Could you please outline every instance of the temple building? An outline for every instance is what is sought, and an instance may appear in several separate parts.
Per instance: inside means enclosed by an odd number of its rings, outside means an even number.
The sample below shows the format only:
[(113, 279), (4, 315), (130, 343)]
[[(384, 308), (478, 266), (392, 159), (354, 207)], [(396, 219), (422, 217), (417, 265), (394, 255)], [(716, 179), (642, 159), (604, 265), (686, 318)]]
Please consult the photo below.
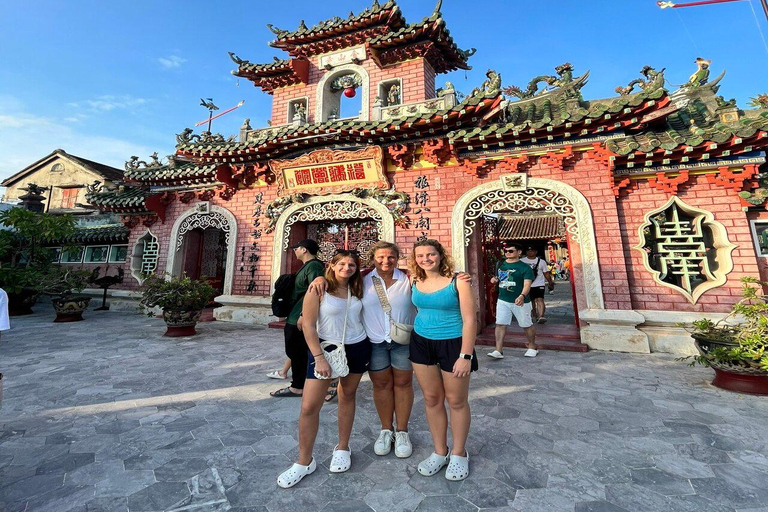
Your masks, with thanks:
[(286, 58), (255, 65), (233, 54), (234, 74), (273, 96), (270, 126), (254, 129), (246, 118), (237, 138), (186, 129), (177, 136), (176, 152), (168, 161), (131, 159), (125, 167), (126, 186), (93, 188), (88, 201), (119, 216), (130, 231), (123, 289), (137, 290), (147, 272), (206, 276), (219, 290), (217, 320), (263, 323), (274, 321), (269, 308), (271, 287), (279, 275), (297, 270), (289, 245), (310, 236), (320, 243), (322, 260), (341, 247), (364, 251), (379, 239), (395, 242), (407, 252), (418, 239), (437, 238), (450, 250), (458, 269), (470, 272), (478, 288), (479, 311), (486, 323), (493, 323), (493, 287), (489, 281), (503, 241), (517, 239), (540, 247), (540, 257), (568, 261), (574, 314), (571, 328), (578, 342), (597, 350), (692, 353), (692, 338), (675, 324), (706, 316), (721, 317), (739, 300), (741, 276), (759, 276), (768, 281), (768, 184), (765, 161), (768, 144), (768, 95), (756, 96), (748, 110), (718, 94), (725, 72), (710, 78), (709, 62), (699, 58), (691, 80), (675, 92), (665, 89), (664, 71), (645, 66), (635, 81), (617, 87), (614, 98), (588, 100), (581, 95), (589, 74), (566, 63), (520, 87), (505, 85), (499, 73), (489, 69), (486, 80), (464, 97), (449, 83), (437, 88), (436, 75), (468, 67), (474, 49), (463, 50), (450, 34), (438, 5), (430, 17), (409, 24), (394, 0), (354, 14), (291, 31), (270, 27), (276, 38), (269, 44)]

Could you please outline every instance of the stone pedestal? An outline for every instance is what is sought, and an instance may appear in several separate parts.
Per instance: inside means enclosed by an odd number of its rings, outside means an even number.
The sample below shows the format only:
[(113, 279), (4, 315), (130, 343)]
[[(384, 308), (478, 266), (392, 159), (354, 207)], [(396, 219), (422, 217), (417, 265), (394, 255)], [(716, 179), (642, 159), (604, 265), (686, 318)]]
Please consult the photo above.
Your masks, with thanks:
[(223, 306), (214, 310), (214, 317), (219, 321), (224, 321), (265, 325), (278, 320), (272, 313), (271, 308), (271, 297), (248, 296), (238, 295), (223, 295), (215, 298), (214, 300)]
[(592, 349), (599, 350), (641, 353), (651, 353), (648, 336), (636, 327), (646, 319), (641, 315), (633, 310), (601, 310), (594, 309), (581, 311), (579, 315), (580, 319), (590, 324), (580, 330), (581, 341)]
[(644, 321), (638, 328), (648, 336), (651, 352), (658, 352), (685, 355), (698, 355), (693, 339), (685, 329), (677, 324), (689, 324), (704, 317), (710, 318), (716, 321), (723, 318), (726, 314), (710, 313), (675, 312), (669, 311), (635, 310), (644, 317)]

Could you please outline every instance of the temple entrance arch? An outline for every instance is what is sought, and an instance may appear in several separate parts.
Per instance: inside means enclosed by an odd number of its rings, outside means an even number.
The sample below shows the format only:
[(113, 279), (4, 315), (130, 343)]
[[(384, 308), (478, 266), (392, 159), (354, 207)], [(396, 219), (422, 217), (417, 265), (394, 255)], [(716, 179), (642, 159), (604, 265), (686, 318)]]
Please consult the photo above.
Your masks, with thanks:
[[(330, 221), (340, 221), (333, 224), (360, 225), (373, 228), (377, 231), (378, 239), (395, 243), (395, 230), (394, 219), (385, 205), (372, 198), (360, 198), (350, 194), (331, 194), (333, 195), (309, 197), (305, 202), (290, 205), (280, 216), (275, 226), (271, 280), (273, 284), (280, 275), (291, 271), (288, 249), (292, 238), (297, 238), (293, 228), (298, 225), (315, 224)], [(361, 254), (366, 247), (359, 247)]]
[(183, 273), (195, 279), (205, 275), (213, 286), (223, 295), (231, 295), (236, 252), (237, 223), (233, 214), (224, 208), (204, 202), (196, 205), (179, 216), (172, 227), (168, 260), (166, 271), (172, 275), (179, 276)]
[(477, 186), (463, 194), (455, 204), (452, 215), (452, 253), (458, 270), (466, 270), (471, 273), (481, 267), (478, 255), (468, 250), (471, 243), (474, 248), (482, 246), (483, 230), (482, 217), (503, 212), (540, 211), (558, 215), (563, 218), (571, 249), (571, 273), (574, 280), (575, 298), (581, 309), (605, 310), (597, 253), (597, 247), (590, 207), (585, 197), (576, 189), (560, 181), (529, 177), (524, 174), (503, 175), (497, 180)]

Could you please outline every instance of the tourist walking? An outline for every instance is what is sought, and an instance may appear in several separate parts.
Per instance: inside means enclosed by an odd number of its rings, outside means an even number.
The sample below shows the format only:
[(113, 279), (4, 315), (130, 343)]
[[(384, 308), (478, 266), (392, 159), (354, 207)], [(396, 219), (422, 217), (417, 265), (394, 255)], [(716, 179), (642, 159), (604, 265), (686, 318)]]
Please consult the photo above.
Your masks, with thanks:
[(528, 348), (524, 355), (528, 357), (536, 357), (538, 352), (535, 340), (535, 330), (531, 316), (530, 288), (533, 281), (533, 272), (529, 266), (521, 261), (522, 246), (516, 243), (506, 245), (504, 249), (505, 260), (496, 266), (496, 274), (490, 281), (499, 285), (499, 293), (496, 308), (496, 320), (495, 335), (496, 349), (487, 355), (496, 359), (503, 358), (503, 343), (507, 326), (510, 325), (513, 316), (524, 330)]
[(0, 287), (0, 332), (10, 329), (9, 314), (8, 310), (9, 304), (7, 293)]
[[(465, 450), (471, 419), (468, 398), (470, 373), (478, 368), (474, 350), (477, 324), (475, 298), (469, 282), (455, 279), (452, 261), (437, 240), (424, 240), (414, 245), (410, 263), (413, 281), (412, 299), (417, 311), (410, 347), (410, 357), (416, 377), (423, 392), (427, 419), (434, 444), (434, 452), (417, 466), (423, 476), (433, 476), (447, 465), (445, 476), (448, 480), (464, 480), (469, 474), (469, 453)], [(445, 406), (446, 399), (449, 407), (453, 447), (449, 450), (447, 443), (448, 417)]]
[(525, 256), (519, 259), (524, 263), (530, 266), (534, 277), (531, 286), (530, 293), (530, 297), (532, 305), (532, 322), (542, 324), (547, 321), (545, 314), (546, 310), (545, 299), (545, 287), (549, 290), (554, 290), (554, 280), (546, 261), (537, 256), (538, 252), (537, 247), (528, 245), (525, 250)]
[(297, 397), (302, 395), (306, 376), (305, 369), (307, 365), (307, 345), (304, 335), (297, 325), (298, 320), (302, 313), (303, 299), (310, 283), (317, 277), (322, 275), (325, 269), (323, 263), (318, 260), (316, 255), (319, 251), (319, 247), (316, 241), (306, 238), (291, 248), (296, 258), (303, 263), (296, 276), (291, 300), (293, 307), (285, 322), (284, 333), (286, 355), (291, 360), (292, 374), (292, 380), (290, 386), (281, 388), (269, 394), (273, 397)]
[[(306, 378), (299, 419), (299, 457), (297, 463), (280, 475), (277, 480), (279, 487), (288, 488), (294, 486), (303, 478), (315, 471), (317, 464), (312, 454), (319, 426), (319, 414), (332, 377), (332, 369), (325, 355), (330, 347), (322, 348), (321, 343), (326, 341), (341, 345), (346, 355), (348, 374), (340, 378), (338, 388), (338, 427), (339, 441), (334, 449), (329, 470), (334, 473), (346, 472), (351, 466), (351, 451), (349, 444), (355, 413), (356, 392), (363, 373), (367, 371), (370, 358), (371, 346), (362, 323), (362, 298), (363, 287), (358, 255), (349, 251), (339, 251), (332, 259), (325, 274), (329, 289), (323, 294), (307, 293), (303, 302), (303, 330), (309, 350)], [(294, 373), (298, 373), (298, 368), (294, 366)]]

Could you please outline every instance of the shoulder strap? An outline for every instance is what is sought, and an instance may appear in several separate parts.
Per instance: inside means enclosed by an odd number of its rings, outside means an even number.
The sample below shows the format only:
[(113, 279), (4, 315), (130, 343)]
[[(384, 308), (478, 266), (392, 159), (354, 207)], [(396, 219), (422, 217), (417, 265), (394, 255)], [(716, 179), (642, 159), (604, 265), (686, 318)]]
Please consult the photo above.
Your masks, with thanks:
[(347, 285), (348, 292), (346, 304), (344, 322), (343, 333), (341, 342), (343, 346), (344, 345), (346, 337), (347, 326), (348, 320), (348, 315), (351, 299), (351, 286)]
[(389, 315), (391, 312), (391, 306), (388, 300), (384, 286), (383, 282), (380, 278), (376, 276), (372, 276), (372, 281), (377, 294), (379, 300), (385, 313)]

